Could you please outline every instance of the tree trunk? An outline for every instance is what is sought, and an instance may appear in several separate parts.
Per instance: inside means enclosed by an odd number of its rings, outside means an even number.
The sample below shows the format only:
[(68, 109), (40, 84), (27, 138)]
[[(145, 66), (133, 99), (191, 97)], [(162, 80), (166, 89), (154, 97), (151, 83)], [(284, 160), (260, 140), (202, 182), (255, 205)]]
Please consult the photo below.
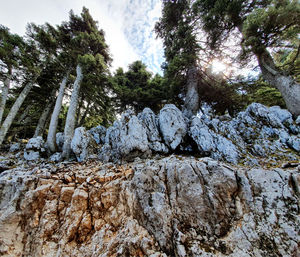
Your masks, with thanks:
[(82, 95), (81, 99), (78, 105), (76, 118), (75, 127), (78, 127), (79, 125), (79, 123), (82, 106), (84, 107), (84, 96)]
[(62, 157), (65, 159), (68, 159), (70, 155), (71, 149), (71, 141), (74, 134), (75, 125), (76, 119), (76, 110), (77, 110), (79, 94), (81, 82), (83, 78), (82, 69), (80, 64), (78, 64), (76, 68), (76, 72), (77, 74), (76, 79), (74, 83), (74, 87), (72, 92), (70, 104), (67, 115), (64, 131), (64, 141)]
[(83, 126), (84, 123), (88, 112), (89, 111), (90, 103), (90, 101), (87, 105), (86, 109), (83, 115), (80, 120), (79, 124), (78, 125), (79, 127)]
[(262, 53), (256, 54), (261, 71), (263, 76), (266, 81), (277, 88), (280, 92), (286, 104), (288, 110), (296, 117), (300, 115), (300, 84), (295, 81), (291, 76), (287, 76), (277, 69), (269, 52), (265, 49)]
[(54, 109), (52, 114), (51, 117), (48, 134), (47, 139), (47, 143), (48, 147), (51, 152), (55, 152), (57, 148), (56, 143), (56, 133), (58, 122), (59, 114), (61, 110), (64, 93), (67, 82), (70, 72), (69, 70), (66, 75), (64, 77), (60, 85), (59, 92), (56, 101)]
[(26, 85), (18, 97), (10, 110), (10, 111), (2, 125), (0, 131), (0, 145), (2, 144), (9, 129), (21, 106), (34, 84), (33, 82), (27, 84)]
[(2, 90), (0, 106), (0, 125), (2, 124), (2, 120), (6, 104), (8, 93), (10, 85), (11, 75), (11, 71), (10, 68), (8, 74), (4, 82)]
[(188, 69), (187, 75), (186, 94), (183, 110), (184, 115), (189, 118), (196, 114), (199, 109), (199, 101), (198, 82), (198, 74), (196, 66), (192, 66), (192, 67)]
[(28, 114), (32, 106), (31, 105), (27, 105), (25, 109), (18, 119), (17, 122), (17, 124), (20, 124), (25, 118)]
[(53, 107), (54, 103), (53, 96), (48, 102), (39, 119), (35, 132), (33, 137), (35, 137), (42, 136), (46, 122), (50, 113), (50, 112)]

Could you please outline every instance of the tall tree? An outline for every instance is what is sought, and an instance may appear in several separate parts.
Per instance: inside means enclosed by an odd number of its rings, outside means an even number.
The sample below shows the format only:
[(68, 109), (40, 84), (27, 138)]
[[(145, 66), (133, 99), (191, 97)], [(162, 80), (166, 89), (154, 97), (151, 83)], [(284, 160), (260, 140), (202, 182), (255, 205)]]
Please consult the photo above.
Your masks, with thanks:
[[(177, 0), (173, 1), (163, 1), (162, 16), (157, 24), (156, 23), (155, 29), (159, 37), (163, 39), (166, 61), (165, 68), (166, 76), (173, 85), (173, 88), (185, 87), (185, 91), (184, 112), (186, 116), (190, 117), (198, 111), (199, 107), (199, 99), (198, 86), (199, 80), (198, 65), (197, 65), (200, 48), (196, 38), (196, 34), (194, 30), (192, 22), (191, 4), (191, 0)], [(178, 94), (178, 89), (174, 91)]]
[(116, 95), (116, 104), (119, 109), (118, 111), (121, 112), (128, 108), (133, 108), (136, 113), (142, 111), (146, 107), (148, 107), (155, 111), (161, 108), (161, 102), (167, 98), (167, 93), (164, 87), (164, 81), (162, 77), (158, 74), (153, 77), (152, 73), (146, 70), (146, 65), (140, 61), (136, 61), (129, 65), (128, 71), (124, 72), (122, 68), (117, 69), (117, 70), (112, 78), (113, 90)]
[(194, 20), (201, 20), (204, 29), (208, 34), (208, 38), (212, 49), (217, 49), (234, 32), (239, 31), (242, 35), (241, 45), (244, 49), (244, 53), (253, 53), (256, 57), (264, 79), (280, 91), (285, 101), (287, 107), (294, 116), (300, 115), (300, 85), (291, 74), (287, 73), (279, 66), (275, 62), (272, 55), (275, 50), (287, 48), (287, 42), (296, 41), (299, 48), (300, 41), (298, 37), (300, 30), (300, 5), (298, 0), (263, 0), (265, 1), (249, 0), (245, 1), (239, 0), (198, 0), (193, 3)]
[[(66, 120), (64, 134), (65, 139), (63, 149), (63, 158), (68, 159), (70, 154), (70, 145), (74, 133), (76, 118), (76, 112), (78, 105), (78, 99), (80, 94), (81, 84), (85, 85), (87, 87), (92, 86), (88, 82), (89, 78), (94, 78), (108, 73), (108, 66), (111, 61), (107, 45), (104, 38), (104, 31), (99, 29), (96, 22), (89, 13), (88, 9), (84, 7), (80, 16), (75, 15), (71, 10), (70, 14), (70, 18), (69, 22), (62, 25), (61, 31), (65, 31), (68, 53), (76, 64), (76, 79), (73, 87), (70, 104)], [(101, 89), (101, 85), (98, 85)]]
[(8, 96), (9, 89), (11, 81), (14, 74), (14, 79), (16, 79), (16, 75), (17, 71), (21, 64), (22, 58), (22, 52), (24, 49), (25, 44), (23, 39), (19, 36), (15, 34), (10, 34), (9, 29), (1, 25), (0, 26), (0, 62), (1, 60), (0, 69), (0, 77), (3, 83), (0, 104), (0, 126), (1, 124), (5, 107)]
[(68, 78), (70, 74), (70, 70), (68, 70), (66, 74), (60, 84), (58, 95), (56, 99), (54, 109), (52, 113), (50, 122), (49, 127), (47, 138), (47, 143), (48, 147), (51, 152), (55, 152), (57, 148), (56, 143), (56, 132), (58, 124), (59, 114), (61, 110), (63, 98), (68, 79)]

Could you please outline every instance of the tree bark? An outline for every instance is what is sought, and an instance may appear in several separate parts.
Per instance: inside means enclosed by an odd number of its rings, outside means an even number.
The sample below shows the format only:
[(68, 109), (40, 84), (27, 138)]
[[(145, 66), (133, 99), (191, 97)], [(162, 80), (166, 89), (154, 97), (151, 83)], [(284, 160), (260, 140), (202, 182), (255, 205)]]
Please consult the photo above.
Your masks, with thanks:
[(57, 150), (56, 141), (56, 133), (58, 122), (59, 114), (61, 110), (64, 93), (67, 82), (70, 72), (69, 70), (66, 75), (64, 77), (60, 85), (59, 92), (56, 101), (54, 109), (52, 114), (51, 117), (48, 134), (47, 139), (47, 143), (48, 147), (51, 152), (55, 152)]
[(43, 134), (45, 125), (51, 110), (53, 108), (54, 102), (53, 97), (50, 99), (49, 100), (40, 117), (38, 123), (33, 137), (35, 137), (42, 136)]
[(263, 76), (266, 81), (277, 88), (280, 92), (286, 104), (288, 110), (296, 117), (300, 115), (300, 84), (295, 81), (292, 77), (284, 74), (280, 71), (278, 69), (274, 63), (272, 58), (269, 52), (265, 49), (262, 53), (256, 54), (261, 71)]
[(27, 105), (25, 109), (18, 119), (17, 122), (17, 124), (20, 124), (25, 118), (28, 114), (32, 106), (31, 105)]
[(183, 110), (183, 114), (187, 117), (190, 118), (194, 115), (196, 114), (199, 109), (199, 101), (198, 82), (197, 66), (193, 66), (188, 69), (187, 75), (186, 94)]
[(8, 131), (10, 127), (20, 108), (24, 101), (34, 84), (35, 83), (31, 82), (27, 84), (26, 85), (18, 97), (10, 110), (10, 111), (2, 125), (0, 131), (0, 145), (2, 144)]
[(71, 150), (71, 141), (73, 137), (74, 133), (76, 118), (76, 112), (78, 104), (79, 93), (82, 79), (83, 79), (82, 69), (80, 64), (78, 64), (76, 68), (76, 72), (77, 74), (76, 79), (74, 83), (74, 87), (72, 92), (70, 104), (67, 115), (64, 131), (64, 141), (62, 157), (65, 159), (69, 159), (70, 154)]
[(87, 106), (83, 115), (80, 119), (80, 121), (78, 125), (79, 127), (83, 126), (84, 123), (88, 112), (89, 111), (90, 103), (91, 105), (90, 101), (87, 105)]
[(9, 69), (7, 76), (4, 81), (3, 87), (2, 90), (0, 106), (0, 125), (2, 124), (2, 120), (6, 104), (8, 93), (10, 85), (11, 75), (11, 69)]

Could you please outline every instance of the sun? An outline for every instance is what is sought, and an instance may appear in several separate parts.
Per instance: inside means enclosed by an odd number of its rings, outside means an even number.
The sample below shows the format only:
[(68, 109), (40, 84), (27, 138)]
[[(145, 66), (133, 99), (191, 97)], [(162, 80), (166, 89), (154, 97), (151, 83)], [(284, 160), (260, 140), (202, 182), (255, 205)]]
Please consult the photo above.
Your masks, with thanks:
[(228, 68), (226, 64), (221, 61), (217, 59), (214, 59), (211, 64), (212, 70), (212, 72), (217, 74), (220, 73), (224, 73), (226, 72)]

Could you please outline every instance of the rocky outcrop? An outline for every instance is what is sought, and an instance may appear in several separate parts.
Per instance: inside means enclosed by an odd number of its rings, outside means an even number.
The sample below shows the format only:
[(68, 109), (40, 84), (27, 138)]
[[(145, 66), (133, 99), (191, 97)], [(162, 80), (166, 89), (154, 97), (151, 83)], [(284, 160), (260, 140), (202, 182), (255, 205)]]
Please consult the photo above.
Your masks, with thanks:
[(148, 108), (145, 108), (138, 116), (139, 120), (141, 120), (143, 126), (146, 131), (147, 136), (149, 144), (149, 148), (155, 152), (162, 153), (168, 153), (168, 148), (163, 142), (162, 138), (160, 134), (159, 125), (158, 119), (152, 110)]
[(151, 152), (146, 131), (142, 123), (138, 118), (132, 111), (128, 110), (122, 114), (122, 116), (120, 120), (114, 122), (113, 126), (109, 127), (106, 133), (105, 144), (102, 148), (100, 156), (101, 160), (107, 161), (111, 160), (115, 162), (125, 160), (131, 160), (138, 156), (150, 156)]
[(89, 132), (93, 137), (97, 144), (103, 144), (105, 143), (106, 129), (106, 128), (100, 125), (98, 126), (93, 128), (89, 130)]
[(175, 150), (183, 141), (185, 134), (186, 136), (187, 130), (187, 126), (185, 118), (180, 110), (175, 106), (171, 104), (167, 104), (161, 110), (159, 114), (159, 127), (165, 143), (171, 148), (169, 149)]
[(96, 142), (93, 136), (88, 132), (86, 130), (84, 127), (78, 127), (80, 128), (76, 128), (74, 134), (73, 138), (71, 142), (71, 148), (76, 157), (77, 161), (81, 162), (82, 161), (86, 160), (90, 156), (95, 153), (96, 146)]
[(299, 169), (281, 169), (277, 168), (266, 170), (260, 168), (244, 169), (230, 166), (209, 158), (196, 159), (192, 157), (171, 156), (163, 159), (137, 161), (120, 166), (109, 163), (104, 165), (96, 161), (84, 163), (61, 163), (56, 166), (49, 164), (41, 164), (35, 167), (18, 168), (0, 173), (0, 256), (7, 256), (173, 256), (295, 256), (299, 255), (299, 234), (300, 221), (299, 214), (300, 180)]
[(217, 116), (212, 114), (212, 112), (207, 112), (201, 116), (193, 116), (189, 121), (185, 118), (180, 110), (173, 105), (166, 105), (156, 116), (148, 107), (136, 117), (132, 112), (125, 112), (120, 121), (116, 121), (112, 127), (107, 129), (105, 144), (100, 151), (100, 160), (107, 161), (130, 160), (134, 156), (148, 156), (150, 150), (154, 153), (172, 153), (184, 152), (204, 156), (208, 156), (214, 159), (224, 161), (235, 164), (242, 163), (248, 165), (256, 165), (258, 166), (262, 164), (262, 158), (268, 158), (267, 162), (274, 166), (279, 160), (291, 161), (295, 161), (299, 159), (300, 146), (300, 128), (296, 121), (293, 120), (291, 113), (277, 106), (269, 108), (261, 104), (253, 103), (245, 111), (240, 113), (234, 118), (228, 116)]
[(27, 143), (25, 148), (24, 155), (25, 160), (30, 161), (36, 161), (40, 159), (41, 157), (45, 157), (46, 156), (46, 152), (45, 143), (42, 137), (41, 136), (37, 136), (39, 137), (29, 139), (28, 143)]
[[(198, 156), (207, 157), (228, 162), (234, 164), (241, 164), (259, 166), (267, 162), (270, 166), (274, 166), (283, 161), (298, 161), (300, 151), (300, 132), (299, 117), (294, 121), (291, 113), (277, 106), (269, 107), (254, 102), (245, 110), (233, 118), (228, 115), (218, 116), (211, 111), (207, 111), (201, 115), (193, 116), (188, 120), (176, 106), (171, 104), (166, 104), (156, 116), (148, 107), (136, 116), (130, 109), (123, 113), (120, 120), (115, 121), (113, 125), (107, 129), (101, 126), (95, 127), (88, 131), (83, 128), (77, 128), (72, 141), (72, 149), (78, 161), (85, 161), (91, 157), (96, 158), (90, 153), (97, 153), (99, 160), (106, 162), (112, 161), (118, 163), (131, 161), (136, 157), (147, 158), (153, 154), (182, 153)], [(39, 158), (41, 152), (27, 148), (25, 155), (26, 160), (35, 160)], [(63, 134), (58, 132), (57, 137), (58, 150), (63, 143)], [(51, 155), (51, 160), (60, 160), (59, 154)], [(30, 139), (30, 142), (38, 140)]]

